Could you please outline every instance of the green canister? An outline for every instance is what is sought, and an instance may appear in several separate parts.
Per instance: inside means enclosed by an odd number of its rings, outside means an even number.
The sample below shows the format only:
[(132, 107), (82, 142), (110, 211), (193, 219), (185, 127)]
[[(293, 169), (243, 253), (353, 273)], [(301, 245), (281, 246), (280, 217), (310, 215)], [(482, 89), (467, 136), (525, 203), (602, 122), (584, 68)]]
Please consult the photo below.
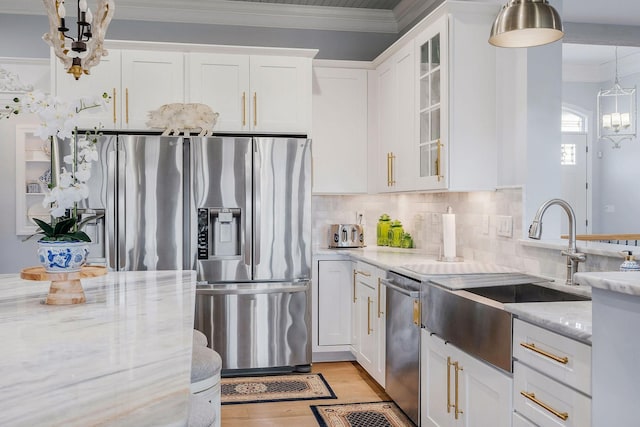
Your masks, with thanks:
[(390, 227), (388, 234), (389, 246), (394, 247), (400, 248), (402, 245), (402, 240), (404, 232), (401, 222), (399, 220), (395, 220), (391, 222)]
[(388, 246), (389, 244), (388, 232), (389, 232), (391, 220), (388, 214), (382, 214), (378, 221), (377, 226), (377, 246)]
[(413, 248), (413, 240), (410, 234), (405, 232), (402, 238), (402, 248)]

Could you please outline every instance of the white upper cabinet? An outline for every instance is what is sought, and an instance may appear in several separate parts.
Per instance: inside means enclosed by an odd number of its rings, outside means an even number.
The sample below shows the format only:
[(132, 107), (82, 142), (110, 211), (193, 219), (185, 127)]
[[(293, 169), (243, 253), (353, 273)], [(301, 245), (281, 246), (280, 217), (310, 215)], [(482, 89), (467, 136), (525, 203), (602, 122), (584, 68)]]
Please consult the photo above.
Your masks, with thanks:
[(367, 159), (367, 81), (367, 69), (313, 67), (313, 101), (312, 105), (313, 115), (312, 123), (313, 131), (313, 155), (314, 161), (313, 192), (325, 194), (350, 194), (367, 192), (367, 173), (364, 173)]
[(415, 39), (415, 51), (418, 77), (417, 82), (418, 86), (415, 109), (418, 113), (416, 125), (417, 144), (413, 144), (412, 157), (417, 161), (412, 165), (418, 169), (413, 173), (417, 178), (414, 186), (418, 188), (435, 189), (446, 188), (448, 171), (448, 151), (445, 144), (448, 140), (448, 130), (446, 125), (448, 121), (448, 74), (449, 68), (446, 54), (448, 50), (447, 41), (447, 18), (446, 15), (430, 26)]
[(308, 133), (311, 122), (312, 82), (312, 69), (311, 58), (296, 58), (269, 56), (250, 56), (250, 82), (252, 102), (251, 117), (252, 129), (256, 131), (273, 132), (291, 132)]
[(189, 101), (207, 104), (219, 115), (215, 130), (221, 132), (253, 131), (264, 132), (308, 133), (311, 121), (311, 58), (297, 57), (204, 53), (190, 53), (188, 57), (189, 78), (188, 85)]
[(145, 51), (137, 50), (122, 50), (122, 95), (119, 101), (121, 114), (122, 128), (127, 129), (147, 129), (148, 112), (170, 103), (181, 103), (185, 101), (184, 90), (184, 74), (183, 53), (178, 52)]
[(92, 68), (89, 75), (83, 75), (76, 81), (72, 74), (68, 74), (56, 57), (52, 58), (53, 79), (52, 90), (56, 95), (66, 100), (71, 100), (82, 97), (95, 97), (105, 93), (112, 97), (111, 102), (106, 109), (97, 108), (86, 110), (79, 115), (79, 123), (81, 127), (92, 128), (100, 124), (106, 128), (111, 129), (120, 127), (120, 107), (118, 103), (121, 87), (121, 51), (116, 49), (109, 49), (109, 54), (103, 57), (98, 65)]
[(55, 63), (54, 92), (59, 96), (69, 100), (85, 96), (95, 97), (105, 92), (112, 97), (111, 101), (106, 110), (96, 109), (87, 110), (80, 114), (80, 126), (91, 128), (99, 124), (108, 129), (147, 129), (148, 112), (168, 103), (184, 102), (184, 74), (183, 53), (178, 52), (109, 49), (109, 54), (101, 59), (100, 63), (91, 69), (91, 74), (82, 76), (76, 81), (72, 75), (66, 73), (59, 61)]
[(413, 177), (411, 166), (414, 162), (412, 150), (414, 135), (413, 107), (415, 98), (414, 91), (414, 58), (413, 45), (409, 43), (384, 62), (377, 68), (378, 86), (378, 127), (379, 137), (378, 160), (378, 190), (382, 192), (393, 191), (403, 191), (411, 188)]
[(497, 4), (448, 1), (444, 3), (374, 61), (378, 64), (378, 183), (379, 191), (412, 191), (435, 190), (467, 191), (493, 189), (497, 184), (497, 160), (495, 50), (487, 41), (487, 33), (497, 12)]
[(249, 81), (249, 56), (244, 55), (197, 53), (188, 54), (189, 82), (188, 98), (190, 102), (208, 104), (214, 111), (220, 113), (214, 130), (222, 132), (226, 131), (249, 130), (249, 98), (250, 94)]

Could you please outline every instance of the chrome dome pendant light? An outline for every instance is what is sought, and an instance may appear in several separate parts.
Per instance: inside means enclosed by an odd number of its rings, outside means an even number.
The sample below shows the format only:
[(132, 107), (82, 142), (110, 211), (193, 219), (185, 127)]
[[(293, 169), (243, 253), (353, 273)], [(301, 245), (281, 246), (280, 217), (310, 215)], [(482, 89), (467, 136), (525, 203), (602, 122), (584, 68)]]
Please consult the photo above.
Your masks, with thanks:
[(561, 39), (564, 35), (560, 14), (549, 4), (548, 0), (510, 0), (503, 7), (496, 18), (491, 29), (489, 44), (500, 47), (529, 47), (547, 44)]

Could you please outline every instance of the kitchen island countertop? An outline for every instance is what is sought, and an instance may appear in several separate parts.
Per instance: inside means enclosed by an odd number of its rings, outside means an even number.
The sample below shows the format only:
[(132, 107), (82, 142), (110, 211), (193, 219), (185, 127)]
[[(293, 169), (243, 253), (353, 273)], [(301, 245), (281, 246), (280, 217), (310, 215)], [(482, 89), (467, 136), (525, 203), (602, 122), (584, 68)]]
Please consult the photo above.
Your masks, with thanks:
[(87, 300), (87, 304), (52, 306), (43, 304), (50, 282), (21, 280), (18, 275), (0, 275), (0, 334), (3, 338), (0, 369), (0, 425), (22, 426), (43, 425), (83, 426), (90, 425), (182, 426), (187, 424), (190, 380), (191, 352), (195, 294), (196, 273), (189, 271), (112, 272), (102, 277), (82, 280)]
[(514, 303), (504, 304), (504, 308), (521, 319), (585, 343), (591, 345), (592, 329), (592, 301), (563, 301), (561, 302), (554, 302)]

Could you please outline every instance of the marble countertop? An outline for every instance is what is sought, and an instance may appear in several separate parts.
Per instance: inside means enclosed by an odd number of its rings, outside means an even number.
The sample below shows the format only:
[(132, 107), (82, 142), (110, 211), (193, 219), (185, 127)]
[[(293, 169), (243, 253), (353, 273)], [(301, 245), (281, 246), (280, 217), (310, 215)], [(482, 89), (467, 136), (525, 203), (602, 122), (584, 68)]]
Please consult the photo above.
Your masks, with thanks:
[(529, 303), (516, 303), (504, 304), (504, 308), (521, 319), (559, 333), (591, 345), (592, 329), (592, 305), (591, 301), (579, 301), (571, 302), (565, 301), (563, 302)]
[[(440, 285), (453, 289), (482, 286), (489, 286), (485, 278), (489, 278), (494, 285), (497, 279), (504, 284), (512, 282), (520, 277), (527, 282), (535, 282), (547, 287), (584, 296), (591, 296), (590, 286), (571, 286), (536, 275), (529, 278), (523, 275), (502, 275), (493, 273), (518, 273), (514, 269), (502, 266), (471, 261), (449, 262), (438, 261), (435, 255), (422, 252), (418, 250), (371, 246), (358, 249), (338, 249), (314, 248), (314, 256), (339, 256), (369, 263), (385, 270), (394, 271), (417, 280), (426, 280), (433, 279), (448, 282)], [(504, 304), (505, 308), (522, 319), (562, 334), (590, 344), (591, 336), (591, 301), (568, 302), (568, 301), (544, 303), (522, 303)], [(446, 275), (461, 275), (464, 274), (479, 274), (472, 284), (466, 279), (457, 283), (455, 279), (447, 281)], [(640, 295), (640, 273), (623, 273), (627, 275), (632, 274), (638, 278), (638, 291)], [(601, 273), (579, 273), (576, 277), (583, 275)], [(428, 277), (442, 275), (441, 279)]]
[(595, 288), (607, 290), (635, 296), (640, 296), (640, 272), (630, 272), (610, 271), (608, 272), (592, 272), (576, 273), (574, 277), (575, 281), (581, 285), (586, 285)]
[(87, 300), (86, 304), (63, 306), (50, 306), (42, 303), (48, 291), (49, 282), (21, 280), (18, 275), (0, 275), (0, 335), (3, 339), (0, 354), (0, 425), (21, 426), (57, 425), (62, 426), (115, 425), (156, 426), (185, 426), (188, 415), (192, 336), (196, 279), (194, 271), (158, 271), (109, 273), (105, 276), (82, 280)]

